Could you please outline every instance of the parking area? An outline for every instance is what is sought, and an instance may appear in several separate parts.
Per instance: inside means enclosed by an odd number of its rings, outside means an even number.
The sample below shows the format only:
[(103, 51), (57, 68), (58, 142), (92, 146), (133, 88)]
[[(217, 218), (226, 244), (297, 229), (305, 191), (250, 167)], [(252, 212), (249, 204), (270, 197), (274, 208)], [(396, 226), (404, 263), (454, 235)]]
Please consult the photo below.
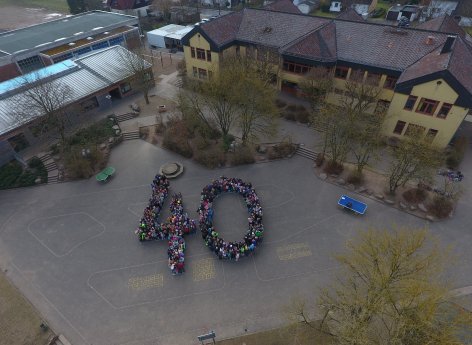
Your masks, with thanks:
[[(386, 227), (407, 225), (417, 227), (427, 226), (446, 244), (454, 246), (456, 262), (448, 273), (456, 281), (454, 288), (472, 286), (472, 258), (469, 253), (472, 242), (472, 234), (469, 228), (472, 218), (471, 206), (466, 202), (460, 202), (454, 219), (431, 224), (375, 201), (357, 196), (369, 206), (365, 216), (355, 216), (336, 207), (339, 196), (347, 191), (322, 181), (315, 177), (310, 160), (298, 157), (291, 159), (218, 170), (208, 170), (141, 140), (124, 142), (112, 151), (109, 165), (116, 167), (116, 175), (107, 184), (99, 185), (95, 179), (0, 192), (0, 265), (10, 278), (42, 313), (56, 332), (62, 333), (75, 345), (105, 345), (196, 344), (198, 335), (214, 329), (219, 339), (278, 326), (284, 322), (282, 308), (295, 296), (316, 296), (317, 288), (327, 284), (337, 268), (332, 254), (342, 251), (345, 244), (358, 230), (371, 226)], [(162, 163), (180, 160), (186, 168), (183, 175), (171, 183), (171, 192), (182, 192), (185, 209), (195, 219), (202, 188), (213, 179), (221, 175), (238, 177), (253, 183), (264, 210), (265, 239), (253, 257), (244, 258), (237, 262), (223, 262), (207, 249), (199, 233), (186, 236), (186, 256), (187, 270), (182, 276), (173, 276), (167, 266), (167, 242), (140, 243), (133, 232), (150, 195), (150, 183)], [(247, 211), (239, 196), (226, 193), (216, 200), (214, 224), (223, 238), (233, 241), (243, 237), (247, 224)]]

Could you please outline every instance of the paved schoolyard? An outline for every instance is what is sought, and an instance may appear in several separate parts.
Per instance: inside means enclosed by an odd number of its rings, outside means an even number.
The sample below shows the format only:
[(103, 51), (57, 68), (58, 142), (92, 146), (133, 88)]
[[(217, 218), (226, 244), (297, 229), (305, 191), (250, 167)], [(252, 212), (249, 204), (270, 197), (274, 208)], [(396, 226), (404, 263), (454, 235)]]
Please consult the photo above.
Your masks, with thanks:
[[(310, 161), (299, 157), (281, 161), (217, 170), (208, 170), (140, 140), (123, 142), (112, 152), (110, 164), (116, 167), (118, 173), (107, 185), (98, 185), (94, 179), (33, 188), (0, 192), (0, 266), (46, 318), (54, 330), (63, 334), (75, 345), (89, 344), (102, 345), (194, 344), (198, 335), (214, 329), (219, 338), (237, 335), (277, 326), (283, 321), (282, 308), (292, 296), (315, 295), (317, 288), (328, 283), (337, 266), (331, 255), (342, 250), (345, 243), (360, 229), (369, 226), (411, 225), (424, 226), (426, 222), (371, 200), (359, 197), (369, 205), (364, 217), (350, 215), (336, 207), (337, 200), (344, 190), (321, 181), (314, 176)], [(183, 276), (172, 276), (167, 266), (167, 243), (157, 242), (140, 244), (133, 231), (150, 194), (149, 184), (162, 163), (176, 160), (184, 162), (185, 174), (171, 182), (171, 191), (182, 192), (185, 209), (195, 218), (201, 189), (218, 175), (239, 177), (254, 184), (264, 209), (265, 239), (255, 256), (236, 263), (219, 261), (205, 246), (199, 233), (186, 237), (187, 247), (186, 255), (187, 271)], [(472, 286), (472, 257), (469, 252), (472, 241), (470, 204), (461, 202), (455, 218), (429, 226), (445, 244), (453, 244), (457, 260), (449, 273), (457, 280), (453, 288)], [(225, 239), (234, 240), (242, 237), (247, 223), (247, 213), (240, 197), (232, 194), (221, 196), (215, 203), (215, 225)]]

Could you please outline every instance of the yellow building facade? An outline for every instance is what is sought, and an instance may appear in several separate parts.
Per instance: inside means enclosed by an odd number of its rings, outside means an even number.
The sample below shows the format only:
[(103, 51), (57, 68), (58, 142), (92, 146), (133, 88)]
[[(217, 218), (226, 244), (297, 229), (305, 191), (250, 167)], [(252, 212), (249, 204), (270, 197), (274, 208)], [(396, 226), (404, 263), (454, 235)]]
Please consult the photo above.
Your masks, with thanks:
[[(277, 90), (301, 97), (300, 83), (306, 78), (311, 68), (323, 66), (331, 70), (334, 76), (334, 87), (327, 100), (336, 105), (346, 94), (346, 83), (352, 81), (377, 86), (380, 91), (377, 103), (370, 109), (374, 117), (377, 110), (386, 110), (387, 115), (384, 127), (384, 136), (401, 138), (415, 129), (420, 129), (428, 140), (438, 147), (447, 147), (472, 107), (472, 79), (472, 50), (467, 49), (461, 37), (447, 34), (408, 30), (350, 21), (333, 20), (275, 13), (261, 15), (261, 11), (246, 9), (196, 27), (183, 40), (187, 74), (189, 78), (206, 80), (216, 73), (224, 56), (234, 55), (257, 60), (269, 58), (276, 81)], [(363, 51), (357, 48), (367, 41), (371, 30), (377, 36), (383, 36), (375, 47)], [(300, 36), (291, 38), (288, 34), (301, 18), (306, 22), (294, 33)], [(319, 28), (307, 34), (312, 19)], [(406, 49), (413, 49), (411, 56), (401, 53)], [(245, 16), (252, 26), (244, 27)], [(406, 45), (416, 41), (414, 48)]]

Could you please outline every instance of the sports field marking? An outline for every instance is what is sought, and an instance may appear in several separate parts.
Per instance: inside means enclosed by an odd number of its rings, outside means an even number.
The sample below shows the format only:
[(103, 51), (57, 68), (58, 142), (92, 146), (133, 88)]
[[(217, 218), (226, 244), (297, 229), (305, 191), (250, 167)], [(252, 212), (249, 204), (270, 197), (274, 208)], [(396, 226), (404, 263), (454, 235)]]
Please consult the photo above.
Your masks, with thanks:
[(211, 258), (205, 258), (194, 262), (192, 266), (193, 270), (193, 281), (197, 282), (200, 281), (212, 279), (215, 277), (216, 273), (214, 262), (215, 261)]
[(128, 279), (128, 286), (130, 289), (137, 290), (141, 290), (153, 288), (158, 288), (163, 287), (164, 283), (163, 274), (153, 274), (155, 275), (140, 276), (136, 277), (132, 277)]
[(311, 256), (312, 252), (308, 244), (306, 242), (302, 243), (294, 243), (278, 247), (276, 249), (279, 260), (284, 261), (289, 260), (293, 260), (305, 257)]

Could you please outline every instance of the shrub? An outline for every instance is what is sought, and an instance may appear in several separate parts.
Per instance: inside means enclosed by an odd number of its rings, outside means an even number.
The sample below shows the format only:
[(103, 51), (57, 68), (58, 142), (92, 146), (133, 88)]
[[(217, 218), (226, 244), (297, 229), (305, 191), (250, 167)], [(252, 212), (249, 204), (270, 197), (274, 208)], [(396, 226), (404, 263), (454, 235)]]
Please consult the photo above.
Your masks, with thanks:
[(255, 159), (254, 158), (254, 154), (251, 148), (247, 146), (243, 146), (235, 150), (237, 151), (233, 153), (231, 157), (231, 164), (234, 165), (238, 165), (254, 163)]
[(282, 112), (282, 116), (287, 120), (291, 121), (295, 121), (296, 119), (296, 114), (290, 111), (287, 110)]
[(379, 18), (385, 16), (386, 12), (387, 11), (383, 8), (377, 8), (379, 9), (375, 9), (371, 14), (371, 17), (374, 18)]
[(35, 185), (35, 181), (37, 177), (37, 174), (34, 172), (30, 170), (25, 170), (21, 175), (16, 182), (16, 185), (19, 187), (25, 187)]
[(428, 210), (436, 217), (440, 219), (447, 218), (452, 211), (453, 209), (453, 201), (443, 196), (435, 196), (433, 199), (432, 203), (429, 205)]
[(287, 103), (282, 100), (278, 99), (276, 99), (275, 102), (276, 107), (280, 109), (286, 107)]
[(293, 104), (291, 104), (287, 106), (286, 110), (292, 112), (294, 112), (298, 110), (298, 108), (297, 110), (298, 106)]
[(91, 162), (84, 158), (80, 157), (76, 157), (73, 155), (71, 155), (66, 158), (65, 163), (65, 167), (67, 171), (69, 176), (74, 179), (84, 178), (88, 178), (93, 175), (93, 171), (91, 167)]
[(209, 141), (208, 141), (203, 137), (199, 135), (200, 136), (196, 136), (196, 137), (193, 141), (193, 143), (198, 150), (203, 150), (207, 149), (210, 145)]
[(149, 136), (150, 130), (148, 127), (140, 127), (139, 129), (139, 133), (141, 138), (145, 139)]
[(427, 195), (427, 194), (426, 190), (418, 188), (413, 188), (404, 192), (402, 195), (405, 200), (410, 203), (418, 203), (422, 202), (426, 199)]
[(22, 173), (23, 169), (20, 163), (16, 161), (12, 161), (1, 167), (0, 168), (0, 189), (8, 188), (16, 186), (16, 182)]
[(460, 164), (462, 161), (465, 154), (465, 152), (468, 146), (468, 139), (465, 137), (458, 137), (454, 142), (452, 148), (448, 154), (446, 159), (446, 163), (449, 169), (456, 169)]
[(310, 119), (310, 115), (308, 111), (304, 108), (303, 109), (303, 110), (298, 112), (296, 115), (296, 120), (301, 123), (305, 123), (303, 124), (309, 123)]
[(227, 136), (223, 137), (223, 148), (226, 153), (229, 149), (230, 149), (231, 145), (235, 138), (233, 135), (229, 134)]
[(316, 157), (315, 159), (315, 163), (317, 167), (321, 167), (324, 162), (325, 158), (323, 153), (319, 153)]
[(168, 131), (164, 136), (163, 141), (163, 146), (168, 149), (177, 153), (187, 158), (191, 158), (193, 155), (193, 151), (186, 138), (174, 135), (173, 133)]
[(337, 175), (341, 174), (344, 168), (342, 164), (337, 162), (332, 161), (328, 161), (328, 162), (324, 168), (324, 172), (328, 174), (337, 174)]
[(268, 158), (271, 159), (277, 159), (284, 158), (294, 153), (296, 149), (296, 147), (293, 143), (283, 142), (279, 144), (274, 146), (269, 150), (268, 154)]
[(154, 130), (155, 134), (161, 134), (165, 132), (166, 128), (167, 127), (163, 124), (157, 124), (156, 126), (155, 124)]
[(220, 132), (214, 128), (206, 125), (202, 125), (198, 127), (198, 133), (204, 138), (208, 140), (215, 140), (221, 138), (221, 136), (222, 136)]
[(30, 168), (35, 169), (40, 168), (44, 166), (41, 160), (37, 157), (34, 157), (29, 160), (28, 165)]
[(225, 164), (225, 157), (224, 153), (222, 149), (217, 147), (212, 148), (212, 149), (204, 151), (199, 151), (195, 153), (194, 158), (197, 162), (208, 168), (212, 169)]
[(363, 174), (358, 172), (359, 171), (355, 170), (351, 172), (350, 172), (348, 176), (347, 177), (346, 182), (350, 184), (356, 185), (360, 185), (363, 181)]

